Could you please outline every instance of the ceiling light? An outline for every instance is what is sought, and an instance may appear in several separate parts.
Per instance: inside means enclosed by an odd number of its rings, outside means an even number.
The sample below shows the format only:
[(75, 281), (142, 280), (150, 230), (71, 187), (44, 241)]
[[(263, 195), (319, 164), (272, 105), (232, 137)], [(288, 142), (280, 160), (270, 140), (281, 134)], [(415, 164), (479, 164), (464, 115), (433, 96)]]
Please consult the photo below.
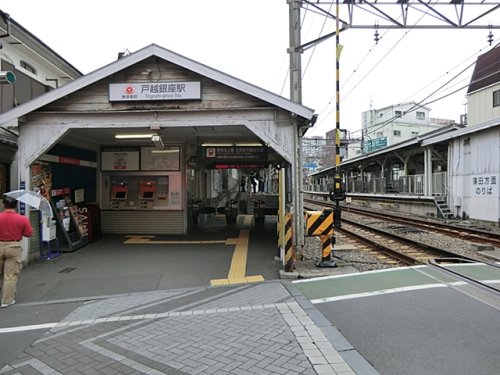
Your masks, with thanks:
[(234, 146), (241, 147), (260, 147), (264, 146), (261, 143), (257, 142), (244, 142), (228, 143), (208, 142), (204, 142), (201, 146), (208, 147), (236, 147)]
[(142, 134), (115, 134), (115, 138), (118, 139), (146, 139), (150, 138), (155, 135), (157, 134), (153, 133), (144, 133)]
[(244, 147), (261, 147), (262, 145), (261, 143), (255, 142), (253, 143), (236, 143), (235, 146)]
[(232, 143), (216, 143), (206, 142), (202, 144), (202, 146), (207, 147), (231, 147), (235, 145)]
[(151, 150), (151, 153), (158, 154), (175, 153), (179, 153), (179, 150), (177, 149), (171, 150), (173, 149), (161, 149), (163, 150), (157, 149), (153, 149), (155, 150)]

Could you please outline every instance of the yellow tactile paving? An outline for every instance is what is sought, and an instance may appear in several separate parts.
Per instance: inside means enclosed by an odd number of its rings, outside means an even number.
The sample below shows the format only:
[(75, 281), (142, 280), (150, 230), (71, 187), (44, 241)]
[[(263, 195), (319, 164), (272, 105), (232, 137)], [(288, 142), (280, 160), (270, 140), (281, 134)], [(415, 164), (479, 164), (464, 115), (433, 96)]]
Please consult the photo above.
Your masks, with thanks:
[(125, 236), (129, 238), (123, 244), (147, 244), (145, 243), (152, 244), (225, 244), (227, 240), (211, 240), (189, 241), (157, 240), (151, 240), (156, 236)]
[(243, 283), (256, 282), (262, 281), (265, 279), (260, 275), (246, 277), (246, 269), (248, 249), (249, 239), (249, 230), (241, 229), (238, 239), (228, 239), (225, 244), (231, 245), (235, 244), (235, 249), (233, 255), (227, 279), (219, 279), (211, 280), (211, 285), (223, 285)]
[(252, 226), (253, 216), (251, 215), (245, 215), (244, 218), (243, 222), (243, 226), (246, 227)]

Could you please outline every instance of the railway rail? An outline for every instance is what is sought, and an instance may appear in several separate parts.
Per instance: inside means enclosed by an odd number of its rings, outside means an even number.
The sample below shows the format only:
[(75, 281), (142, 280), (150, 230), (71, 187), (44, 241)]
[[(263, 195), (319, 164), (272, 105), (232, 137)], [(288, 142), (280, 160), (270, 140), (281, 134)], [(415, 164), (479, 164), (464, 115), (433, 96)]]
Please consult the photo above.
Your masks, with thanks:
[[(414, 227), (437, 233), (443, 234), (448, 236), (495, 247), (500, 247), (500, 232), (489, 231), (471, 227), (467, 227), (446, 223), (443, 221), (426, 218), (409, 217), (386, 212), (376, 211), (349, 206), (344, 206), (342, 210), (343, 214), (348, 213), (354, 213), (361, 214), (367, 217), (375, 218), (405, 225), (410, 225)], [(308, 198), (303, 201), (318, 207), (333, 208), (331, 203)]]
[(429, 222), (429, 219), (420, 219), (412, 217), (404, 217), (393, 215), (386, 213), (376, 212), (353, 207), (344, 208), (344, 212), (349, 212), (361, 214), (369, 217), (382, 219), (406, 225), (410, 224), (415, 227), (431, 231), (474, 242), (500, 247), (500, 234), (475, 228), (459, 226), (437, 221), (437, 220)]
[[(351, 210), (343, 210), (342, 227), (335, 229), (337, 236), (342, 235), (350, 238), (350, 242), (355, 241), (356, 248), (375, 257), (380, 263), (384, 263), (388, 267), (397, 267), (403, 265), (412, 265), (429, 263), (436, 259), (459, 259), (463, 261), (485, 261), (485, 258), (468, 256), (420, 241), (403, 236), (381, 228), (390, 228), (394, 222), (403, 225), (407, 228), (416, 227), (420, 228), (419, 232), (430, 232), (476, 242), (485, 243), (485, 241), (478, 241), (478, 233), (465, 235), (456, 228), (452, 230), (438, 230), (434, 228), (440, 226), (433, 223), (422, 223), (418, 220), (375, 213), (367, 213), (363, 210), (356, 210), (356, 214)], [(319, 202), (305, 198), (305, 202), (313, 211), (325, 207), (325, 202)], [(376, 222), (366, 222), (368, 218), (377, 218)], [(490, 236), (489, 240), (495, 240), (495, 236)], [(332, 206), (327, 204), (328, 209)], [(492, 245), (491, 241), (486, 243)]]
[(342, 228), (337, 228), (336, 231), (341, 231), (347, 235), (353, 237), (362, 242), (366, 243), (387, 255), (392, 257), (407, 265), (411, 265), (424, 264), (436, 258), (451, 257), (459, 257), (464, 259), (473, 260), (456, 254), (452, 252), (433, 246), (416, 241), (357, 222), (349, 220), (343, 219), (342, 224)]
[[(450, 274), (457, 278), (495, 294), (500, 296), (500, 287), (497, 286), (464, 272), (460, 272), (459, 270), (449, 267), (450, 264), (458, 263), (467, 264), (467, 262), (462, 259), (450, 258), (452, 259), (441, 259), (437, 258), (430, 262), (430, 266), (437, 268), (443, 272)], [(494, 272), (498, 272), (500, 270), (500, 266), (496, 264), (488, 264), (479, 262), (482, 267), (488, 268), (494, 270)], [(473, 263), (478, 264), (478, 261)], [(486, 270), (484, 273), (488, 273)]]

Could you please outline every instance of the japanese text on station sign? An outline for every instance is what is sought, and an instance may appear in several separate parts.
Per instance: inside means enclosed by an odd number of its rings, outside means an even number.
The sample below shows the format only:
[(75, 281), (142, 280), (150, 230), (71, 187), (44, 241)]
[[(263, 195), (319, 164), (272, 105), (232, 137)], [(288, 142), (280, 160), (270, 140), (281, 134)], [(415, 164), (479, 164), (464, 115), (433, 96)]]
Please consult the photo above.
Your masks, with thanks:
[(498, 180), (496, 175), (480, 175), (476, 176), (472, 176), (472, 194), (475, 196), (490, 196), (497, 195), (498, 187), (497, 182)]

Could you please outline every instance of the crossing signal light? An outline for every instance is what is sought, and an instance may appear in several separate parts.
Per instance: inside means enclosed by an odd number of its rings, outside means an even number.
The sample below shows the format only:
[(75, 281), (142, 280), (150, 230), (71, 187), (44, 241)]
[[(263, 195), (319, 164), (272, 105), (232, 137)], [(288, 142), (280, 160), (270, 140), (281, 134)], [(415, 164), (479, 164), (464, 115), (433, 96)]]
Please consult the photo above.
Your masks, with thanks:
[(334, 201), (340, 201), (345, 199), (346, 197), (344, 185), (341, 177), (337, 175), (334, 179), (334, 186), (332, 190), (331, 188), (329, 195), (331, 200)]

